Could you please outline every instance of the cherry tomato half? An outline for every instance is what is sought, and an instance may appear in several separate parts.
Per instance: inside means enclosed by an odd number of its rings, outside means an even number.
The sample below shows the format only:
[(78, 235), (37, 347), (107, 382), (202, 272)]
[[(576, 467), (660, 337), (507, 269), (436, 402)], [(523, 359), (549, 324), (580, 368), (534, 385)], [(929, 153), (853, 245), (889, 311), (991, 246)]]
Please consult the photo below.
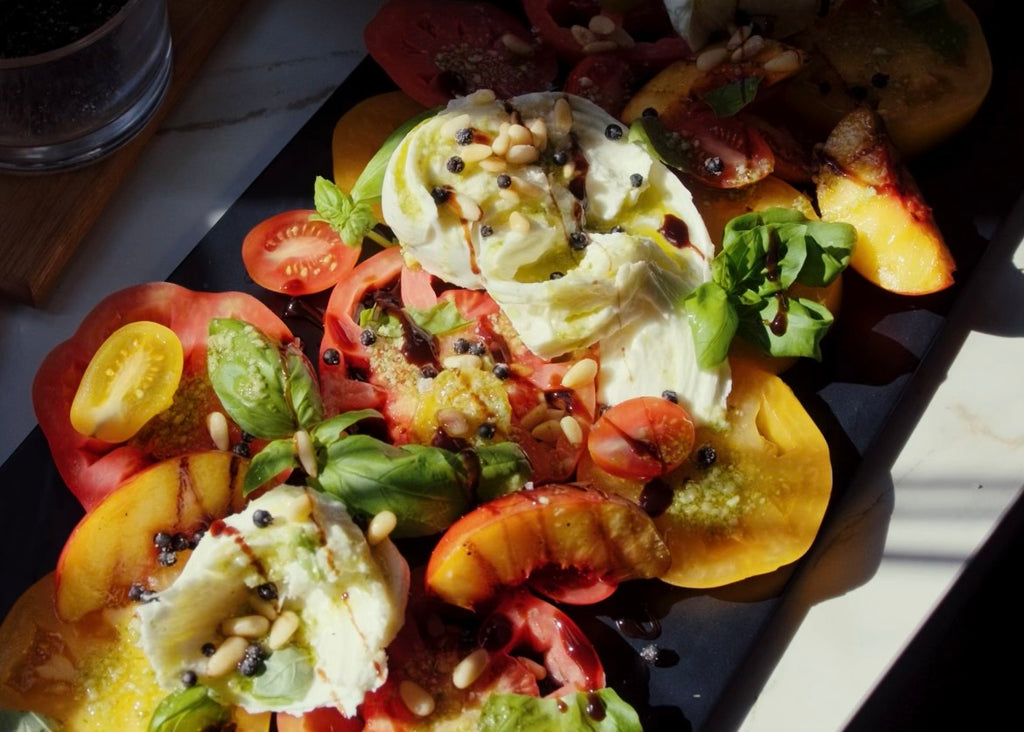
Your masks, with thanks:
[(280, 213), (260, 223), (247, 234), (242, 244), (242, 260), (249, 275), (259, 286), (294, 297), (323, 291), (333, 286), (352, 270), (360, 254), (360, 245), (348, 245), (326, 222), (310, 219), (316, 211), (299, 209)]
[(692, 450), (695, 438), (695, 427), (687, 411), (677, 403), (664, 398), (643, 396), (627, 400), (614, 406), (602, 415), (594, 425), (588, 437), (588, 449), (595, 464), (615, 476), (640, 480), (649, 480), (664, 475), (682, 463)]

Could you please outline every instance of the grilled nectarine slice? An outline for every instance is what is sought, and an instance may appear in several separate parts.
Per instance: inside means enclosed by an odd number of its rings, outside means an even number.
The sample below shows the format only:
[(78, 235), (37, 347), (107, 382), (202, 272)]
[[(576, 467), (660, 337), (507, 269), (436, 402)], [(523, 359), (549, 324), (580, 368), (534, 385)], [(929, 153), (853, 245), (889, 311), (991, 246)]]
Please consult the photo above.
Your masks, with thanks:
[[(157, 463), (129, 480), (106, 498), (83, 518), (65, 544), (56, 569), (56, 612), (65, 621), (75, 621), (95, 610), (127, 604), (132, 584), (156, 591), (169, 583), (183, 562), (175, 551), (186, 549), (184, 543), (216, 519), (240, 510), (245, 504), (242, 488), (247, 461), (229, 452), (210, 451), (191, 454)], [(167, 535), (178, 546), (158, 547), (154, 537), (159, 533)]]
[(886, 133), (882, 119), (875, 113), (862, 107), (842, 119), (827, 139), (817, 181), (817, 199), (823, 220), (847, 222), (857, 229), (857, 239), (851, 259), (851, 267), (868, 280), (889, 291), (910, 295), (927, 294), (947, 288), (953, 283), (954, 261), (936, 225), (931, 210), (924, 201), (912, 177), (900, 160)]
[(535, 570), (574, 570), (610, 587), (626, 580), (658, 576), (668, 568), (670, 561), (668, 550), (648, 516), (635, 503), (583, 486), (553, 484), (530, 490), (523, 490), (481, 505), (455, 522), (445, 533), (431, 555), (426, 572), (426, 588), (450, 604), (471, 608), (494, 596), (500, 587), (518, 585), (526, 581)]

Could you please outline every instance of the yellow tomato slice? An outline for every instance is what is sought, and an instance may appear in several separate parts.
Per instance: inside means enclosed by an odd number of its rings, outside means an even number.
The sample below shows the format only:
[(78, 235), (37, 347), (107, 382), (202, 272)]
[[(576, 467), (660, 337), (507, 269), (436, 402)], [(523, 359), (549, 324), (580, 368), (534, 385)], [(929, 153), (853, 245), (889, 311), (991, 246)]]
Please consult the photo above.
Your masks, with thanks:
[[(694, 454), (678, 469), (664, 478), (662, 483), (644, 484), (615, 478), (589, 464), (581, 468), (581, 476), (604, 489), (614, 491), (645, 505), (662, 500), (664, 509), (654, 520), (672, 555), (672, 565), (660, 578), (674, 585), (695, 588), (717, 587), (772, 571), (801, 557), (811, 545), (822, 521), (831, 493), (832, 475), (827, 442), (788, 386), (781, 379), (751, 361), (732, 359), (733, 388), (728, 401), (728, 428), (721, 432), (702, 427), (697, 429)], [(714, 462), (708, 465), (700, 458), (709, 454), (707, 446), (714, 450)]]
[(70, 418), (73, 428), (83, 435), (114, 443), (130, 439), (154, 416), (170, 406), (183, 371), (183, 350), (181, 342), (173, 330), (152, 321), (136, 321), (128, 324), (113, 332), (98, 349), (85, 371), (71, 406)]

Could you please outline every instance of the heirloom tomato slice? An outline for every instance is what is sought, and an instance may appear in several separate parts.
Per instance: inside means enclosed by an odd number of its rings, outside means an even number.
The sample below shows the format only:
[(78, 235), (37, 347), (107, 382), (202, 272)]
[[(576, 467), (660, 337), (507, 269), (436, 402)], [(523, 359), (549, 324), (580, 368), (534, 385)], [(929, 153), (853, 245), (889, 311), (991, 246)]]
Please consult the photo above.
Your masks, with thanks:
[[(572, 474), (595, 410), (595, 388), (592, 382), (569, 390), (560, 386), (561, 377), (576, 360), (592, 354), (586, 350), (560, 362), (544, 361), (527, 350), (493, 300), (485, 292), (456, 289), (434, 291), (434, 279), (424, 271), (405, 267), (400, 250), (392, 248), (379, 252), (358, 265), (351, 276), (334, 288), (325, 313), (320, 369), (322, 393), (329, 414), (369, 407), (383, 412), (392, 442), (430, 444), (455, 449), (508, 440), (518, 443), (531, 462), (536, 483), (567, 479)], [(565, 433), (563, 419), (574, 419), (579, 429)]]
[(491, 89), (501, 98), (550, 89), (558, 72), (557, 60), (553, 52), (534, 43), (531, 33), (519, 19), (489, 2), (445, 0), (388, 0), (365, 28), (364, 37), (370, 55), (408, 95), (426, 107), (441, 106), (457, 95), (465, 95), (479, 89)]
[[(47, 354), (34, 379), (32, 396), (36, 415), (62, 478), (87, 511), (128, 478), (154, 462), (196, 451), (216, 448), (206, 426), (206, 416), (213, 410), (223, 411), (207, 377), (206, 356), (207, 327), (211, 317), (241, 318), (264, 331), (270, 337), (284, 343), (293, 337), (287, 327), (275, 314), (252, 296), (239, 292), (211, 293), (193, 291), (171, 283), (161, 282), (130, 287), (106, 297), (86, 316), (74, 334)], [(79, 433), (71, 424), (71, 407), (85, 370), (104, 341), (121, 326), (138, 321), (150, 321), (167, 327), (176, 334), (183, 350), (182, 375), (170, 407), (151, 418), (132, 438), (117, 442), (105, 442)], [(240, 431), (231, 424), (231, 440), (240, 440)]]
[(699, 588), (717, 587), (771, 571), (797, 560), (812, 545), (830, 499), (832, 477), (828, 446), (820, 431), (784, 381), (752, 362), (734, 358), (730, 360), (734, 385), (728, 399), (727, 429), (720, 431), (701, 426), (696, 431), (694, 452), (677, 470), (647, 483), (615, 477), (588, 461), (581, 464), (579, 478), (638, 502), (651, 514), (672, 555), (671, 567), (659, 577), (676, 586)]

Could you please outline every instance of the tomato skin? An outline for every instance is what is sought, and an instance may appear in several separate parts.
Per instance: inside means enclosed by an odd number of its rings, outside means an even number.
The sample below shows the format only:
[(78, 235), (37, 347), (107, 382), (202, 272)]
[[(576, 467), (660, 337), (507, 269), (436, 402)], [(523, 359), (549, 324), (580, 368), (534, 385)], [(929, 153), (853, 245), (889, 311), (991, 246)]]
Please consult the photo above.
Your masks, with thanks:
[[(159, 282), (130, 287), (107, 296), (85, 317), (74, 335), (57, 346), (43, 359), (32, 387), (33, 407), (58, 469), (66, 485), (87, 510), (131, 476), (157, 460), (197, 450), (216, 449), (204, 423), (208, 410), (220, 407), (206, 376), (206, 345), (208, 321), (214, 317), (236, 317), (248, 321), (282, 343), (293, 338), (286, 325), (264, 305), (248, 294), (237, 292), (213, 293), (197, 292), (171, 283)], [(167, 326), (177, 334), (183, 348), (184, 360), (179, 395), (187, 389), (195, 420), (176, 432), (171, 444), (157, 435), (147, 438), (147, 428), (129, 442), (106, 443), (80, 435), (70, 424), (70, 409), (82, 376), (93, 355), (108, 336), (124, 324), (145, 319)], [(237, 440), (239, 433), (235, 427), (232, 438)]]
[(588, 437), (588, 449), (591, 457), (599, 467), (615, 476), (639, 480), (649, 480), (666, 474), (681, 464), (691, 452), (695, 438), (694, 423), (685, 409), (676, 403), (660, 397), (637, 397), (617, 404), (602, 415), (593, 426)]
[(269, 290), (292, 296), (299, 296), (321, 292), (333, 286), (350, 272), (355, 265), (360, 253), (359, 242), (349, 245), (326, 222), (311, 219), (317, 211), (301, 209), (279, 213), (259, 223), (244, 238), (242, 248), (242, 260), (246, 270), (254, 282)]
[(604, 54), (596, 54), (585, 57), (575, 65), (569, 73), (565, 83), (565, 91), (589, 99), (615, 117), (619, 117), (635, 87), (636, 79), (633, 70), (628, 61), (619, 56)]
[[(500, 98), (549, 89), (559, 71), (555, 54), (550, 50), (533, 44), (530, 32), (516, 17), (490, 3), (449, 0), (388, 0), (365, 28), (364, 40), (371, 56), (410, 97), (427, 108), (445, 104), (456, 95), (464, 95), (481, 88), (492, 89)], [(507, 33), (517, 37), (532, 50), (528, 53), (513, 51), (501, 40)]]

